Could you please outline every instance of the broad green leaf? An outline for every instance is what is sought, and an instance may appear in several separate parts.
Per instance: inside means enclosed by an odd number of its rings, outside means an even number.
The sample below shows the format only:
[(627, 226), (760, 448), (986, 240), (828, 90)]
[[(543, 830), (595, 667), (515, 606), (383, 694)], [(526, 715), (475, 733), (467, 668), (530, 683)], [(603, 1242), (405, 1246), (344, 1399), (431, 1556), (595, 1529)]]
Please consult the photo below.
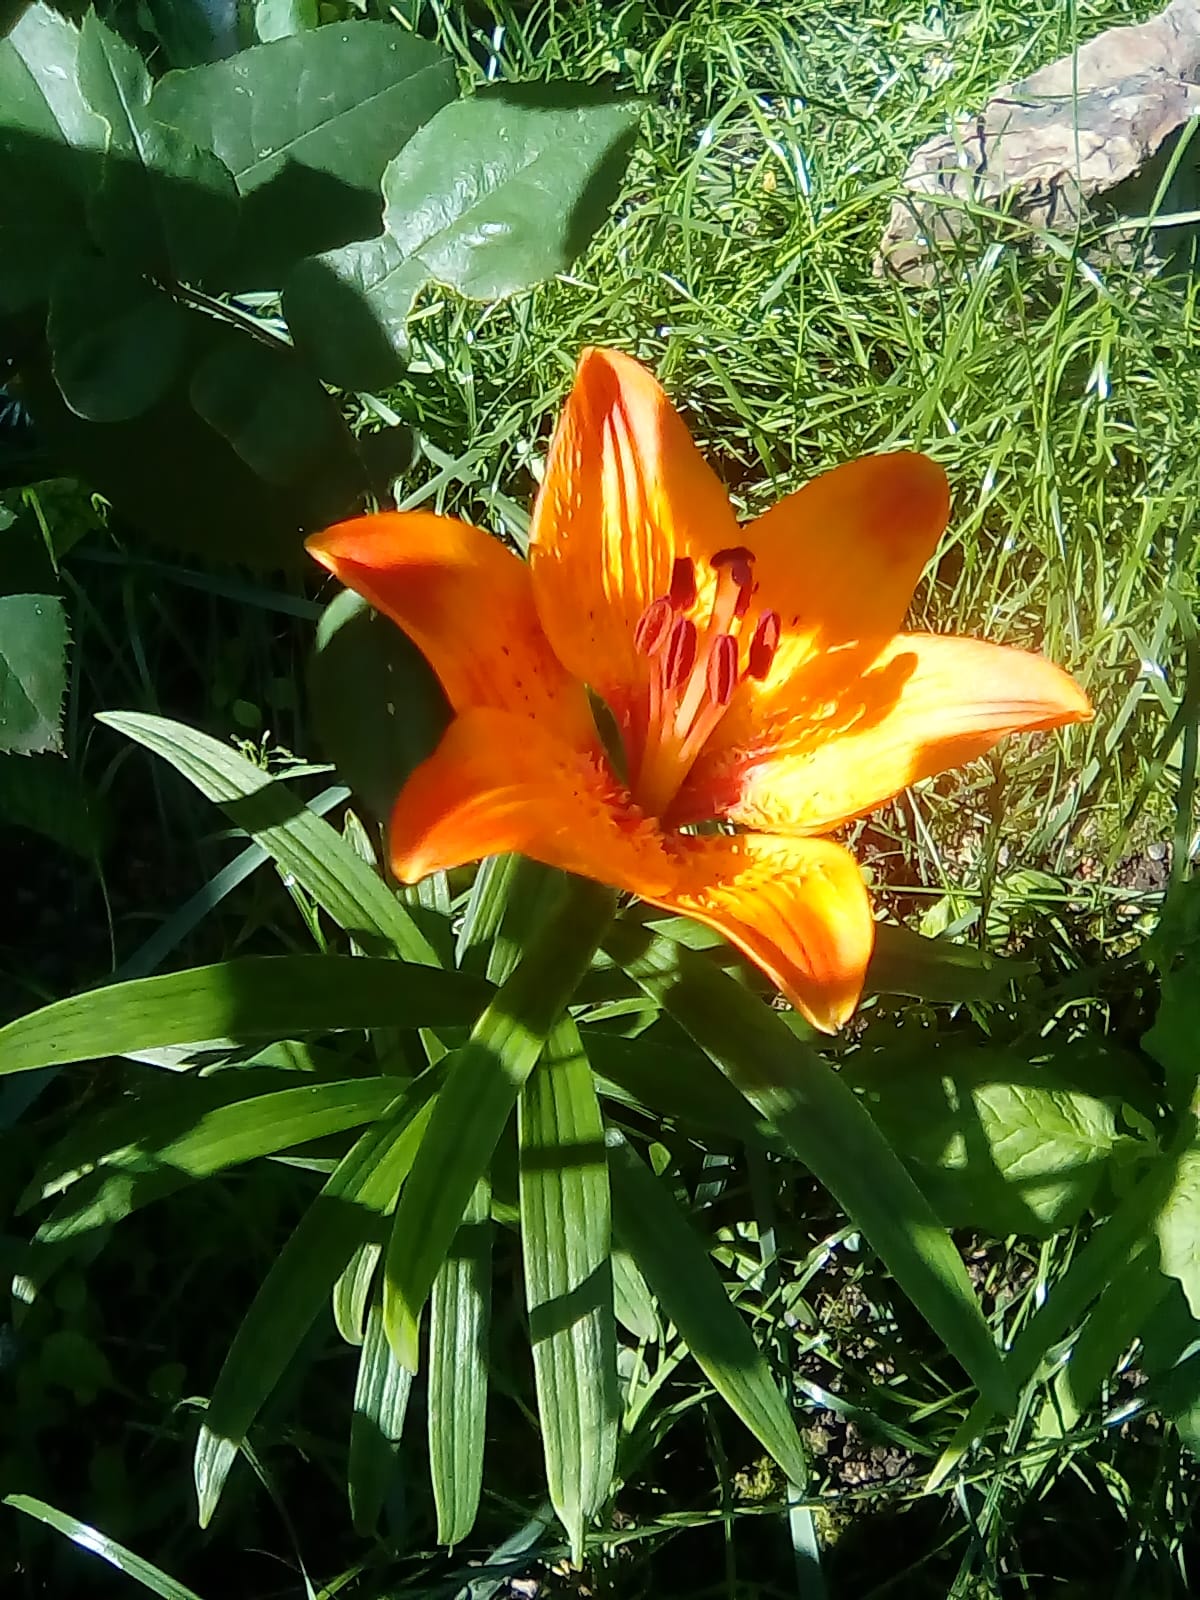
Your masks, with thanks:
[(1138, 1397), (1149, 1410), (1158, 1412), (1175, 1424), (1181, 1440), (1194, 1457), (1200, 1458), (1200, 1325), (1193, 1317), (1177, 1282), (1164, 1278), (1165, 1292), (1146, 1319), (1141, 1331), (1141, 1350), (1138, 1364), (1147, 1380)]
[(151, 112), (218, 156), (231, 173), (242, 197), (240, 264), (253, 280), (275, 286), (291, 261), (378, 232), (381, 207), (379, 185), (387, 163), (420, 126), (456, 94), (453, 64), (430, 43), (387, 23), (361, 22), (326, 26), (245, 50), (227, 60), (165, 75), (153, 91)]
[(875, 945), (865, 981), (866, 993), (905, 995), (941, 1004), (961, 1004), (974, 1001), (994, 1001), (1006, 993), (1010, 985), (1035, 970), (1033, 964), (1001, 957), (949, 939), (926, 937), (904, 926), (880, 922), (875, 926)]
[(0, 595), (0, 751), (24, 755), (61, 750), (62, 706), (66, 687), (67, 621), (61, 600), (51, 594)]
[(51, 1246), (122, 1220), (129, 1214), (193, 1182), (236, 1165), (371, 1122), (379, 1118), (396, 1099), (397, 1084), (394, 1078), (375, 1078), (314, 1085), (241, 1099), (235, 1103), (213, 1108), (174, 1136), (145, 1140), (108, 1154), (101, 1167), (76, 1183), (37, 1231), (37, 1242)]
[(334, 1281), (363, 1241), (379, 1237), (383, 1218), (394, 1203), (427, 1126), (433, 1082), (427, 1075), (398, 1100), (393, 1114), (363, 1134), (335, 1169), (270, 1268), (236, 1334), (214, 1388), (196, 1448), (195, 1473), (201, 1526), (208, 1525), (241, 1441), (327, 1299)]
[(32, 1496), (21, 1494), (6, 1495), (3, 1503), (56, 1530), (90, 1554), (94, 1554), (145, 1589), (165, 1600), (201, 1600), (195, 1592), (99, 1530), (94, 1528)]
[(33, 415), (38, 436), (57, 462), (110, 501), (122, 520), (156, 543), (198, 554), (207, 562), (222, 559), (260, 568), (309, 565), (302, 543), (304, 530), (320, 526), (349, 507), (329, 503), (321, 485), (285, 491), (267, 486), (194, 411), (183, 383), (177, 383), (159, 403), (134, 420), (97, 426), (78, 418), (62, 399), (44, 347), (32, 350), (22, 369), (22, 395)]
[(377, 1301), (370, 1307), (363, 1338), (354, 1398), (347, 1469), (347, 1483), (353, 1526), (360, 1537), (368, 1537), (374, 1532), (394, 1471), (414, 1376), (397, 1363), (384, 1331), (381, 1306)]
[(581, 88), (504, 85), (446, 106), (410, 140), (383, 173), (384, 235), (358, 242), (301, 264), (285, 286), (284, 311), (298, 341), (310, 349), (321, 374), (347, 387), (369, 388), (396, 379), (406, 347), (405, 326), (416, 295), (425, 282), (437, 281), (476, 299), (496, 299), (526, 289), (568, 267), (601, 224), (616, 196), (642, 111), (642, 103)]
[(454, 1547), (467, 1538), (475, 1522), (482, 1483), (488, 1384), (488, 1339), (491, 1297), (491, 1191), (485, 1178), (475, 1188), (449, 1252), (436, 1277), (431, 1291), (427, 1412), (430, 1472), (437, 1516), (438, 1542)]
[(1179, 1156), (1172, 1182), (1157, 1216), (1155, 1226), (1162, 1272), (1179, 1282), (1194, 1318), (1200, 1319), (1200, 1137)]
[(139, 415), (164, 395), (178, 373), (188, 342), (190, 313), (154, 284), (113, 261), (80, 256), (60, 270), (51, 296), (47, 332), (54, 376), (65, 401), (77, 415), (96, 422), (122, 421)]
[(611, 1256), (614, 1294), (614, 1312), (616, 1319), (636, 1341), (658, 1342), (662, 1336), (654, 1300), (644, 1279), (628, 1251), (622, 1248), (615, 1248)]
[(574, 1023), (566, 1017), (557, 1026), (518, 1100), (521, 1230), (534, 1374), (550, 1498), (567, 1532), (574, 1563), (581, 1562), (586, 1531), (608, 1497), (615, 1460), (619, 1415), (612, 1277), (610, 1193), (603, 1125), (590, 1070)]
[(477, 299), (496, 299), (527, 288), (569, 267), (601, 223), (615, 200), (644, 106), (642, 102), (581, 89), (531, 85), (501, 86), (446, 107), (405, 146), (384, 172), (384, 226), (405, 260), (420, 264), (426, 277)]
[(80, 30), (79, 83), (88, 104), (108, 124), (109, 136), (102, 177), (89, 202), (89, 225), (98, 243), (115, 259), (136, 269), (197, 282), (206, 279), (227, 253), (237, 225), (237, 198), (231, 174), (209, 148), (202, 148), (173, 128), (156, 121), (149, 109), (151, 82), (144, 62), (134, 48), (89, 11)]
[(365, 948), (390, 946), (408, 961), (435, 964), (435, 953), (399, 900), (331, 825), (311, 813), (288, 789), (226, 745), (202, 733), (166, 719), (137, 713), (106, 713), (97, 718), (166, 759), (254, 839), (317, 900), (327, 913)]
[(614, 1128), (607, 1133), (614, 1223), (617, 1239), (629, 1253), (661, 1307), (716, 1390), (773, 1457), (792, 1483), (805, 1485), (808, 1467), (791, 1412), (744, 1320), (732, 1304), (708, 1254), (672, 1196)]
[(17, 312), (45, 301), (53, 278), (55, 264), (78, 249), (83, 239), (82, 199), (95, 177), (106, 139), (106, 125), (88, 107), (79, 90), (77, 76), (78, 30), (48, 6), (38, 3), (28, 9), (0, 42), (0, 312)]
[(389, 1338), (401, 1364), (415, 1371), (418, 1365), (419, 1319), (433, 1282), (524, 1083), (613, 915), (613, 892), (584, 880), (568, 879), (561, 903), (545, 922), (511, 976), (479, 1018), (466, 1045), (453, 1058), (425, 1138), (397, 1209), (385, 1259), (384, 1316)]
[(1054, 1071), (1004, 1049), (941, 1050), (925, 1047), (917, 1060), (850, 1058), (840, 1076), (863, 1094), (874, 1120), (909, 1167), (942, 1220), (950, 1227), (975, 1227), (999, 1236), (1014, 1233), (1045, 1237), (1077, 1220), (1095, 1193), (1117, 1139), (1113, 1108), (1103, 1099), (1068, 1084)]
[(1008, 1410), (1013, 1393), (959, 1254), (916, 1185), (852, 1089), (789, 1029), (783, 1019), (698, 953), (617, 924), (604, 947), (684, 1027), (793, 1153), (827, 1188), (875, 1249), (898, 1283), (981, 1390), (1001, 1409)]
[(473, 976), (384, 959), (323, 955), (243, 957), (182, 972), (135, 980), (84, 993), (52, 1004), (0, 1028), (0, 1075), (176, 1044), (218, 1040), (245, 1042), (291, 1038), (302, 1033), (391, 1026), (440, 1026), (469, 1021), (491, 990)]
[(401, 787), (418, 764), (434, 751), (451, 713), (440, 683), (419, 650), (396, 625), (373, 610), (352, 590), (342, 590), (327, 607), (318, 624), (308, 679), (311, 714), (320, 745), (349, 785), (378, 819), (388, 818)]
[(661, 1035), (668, 1030), (656, 1025), (634, 1038), (625, 1038), (595, 1025), (583, 1029), (588, 1056), (598, 1076), (602, 1093), (632, 1108), (648, 1110), (653, 1115), (677, 1119), (685, 1126), (700, 1126), (738, 1144), (770, 1135), (742, 1096), (699, 1050), (680, 1047), (679, 1038), (667, 1043)]
[(332, 1311), (339, 1334), (349, 1344), (362, 1345), (375, 1273), (381, 1253), (379, 1244), (367, 1243), (357, 1249), (335, 1284), (332, 1297)]
[(269, 349), (246, 334), (230, 334), (218, 341), (196, 367), (188, 390), (197, 413), (233, 446), (236, 453), (266, 482), (282, 486), (298, 484), (318, 474), (345, 479), (347, 499), (365, 487), (350, 435), (334, 402), (293, 352), (285, 348)]

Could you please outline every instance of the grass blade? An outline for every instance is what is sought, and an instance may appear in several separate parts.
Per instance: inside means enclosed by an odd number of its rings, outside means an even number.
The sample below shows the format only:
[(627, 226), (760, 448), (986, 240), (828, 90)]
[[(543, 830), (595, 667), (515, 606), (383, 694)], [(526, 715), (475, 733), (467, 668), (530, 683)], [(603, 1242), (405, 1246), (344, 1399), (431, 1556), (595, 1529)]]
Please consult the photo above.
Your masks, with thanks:
[(613, 892), (582, 879), (570, 879), (555, 915), (548, 917), (514, 972), (488, 1006), (450, 1068), (395, 1215), (385, 1262), (384, 1315), (389, 1338), (402, 1364), (415, 1372), (419, 1357), (419, 1317), (478, 1179), (483, 1175), (522, 1085), (539, 1057), (543, 1043), (572, 994), (613, 914)]
[(585, 1531), (608, 1497), (615, 1460), (619, 1414), (612, 1276), (610, 1197), (603, 1124), (590, 1069), (574, 1023), (566, 1017), (557, 1026), (518, 1100), (521, 1230), (534, 1370), (550, 1498), (568, 1534), (574, 1563), (582, 1560)]
[(915, 1183), (852, 1090), (766, 1006), (695, 951), (626, 926), (616, 926), (604, 947), (691, 1035), (793, 1153), (823, 1183), (870, 1242), (900, 1286), (991, 1403), (1005, 1411), (1013, 1404), (1012, 1388), (958, 1252)]
[(470, 1533), (476, 1519), (482, 1483), (488, 1384), (487, 1348), (491, 1303), (491, 1190), (485, 1178), (475, 1188), (450, 1251), (435, 1280), (431, 1296), (428, 1392), (428, 1445), (439, 1542), (451, 1546), (461, 1543)]
[(93, 990), (54, 1003), (0, 1028), (0, 1075), (166, 1046), (219, 1040), (243, 1043), (278, 1040), (299, 1034), (387, 1026), (452, 1026), (470, 1022), (492, 991), (483, 981), (464, 973), (436, 971), (394, 960), (316, 955), (241, 958)]
[(732, 1303), (703, 1245), (665, 1186), (652, 1174), (618, 1131), (610, 1128), (607, 1135), (612, 1191), (613, 1220), (617, 1235), (710, 1382), (780, 1466), (790, 1480), (800, 1485), (807, 1481), (807, 1464), (791, 1412), (746, 1324)]
[(140, 713), (103, 713), (98, 719), (168, 761), (269, 853), (284, 873), (291, 874), (337, 923), (374, 954), (392, 948), (406, 960), (436, 966), (435, 951), (397, 897), (330, 824), (314, 814), (280, 782), (273, 779), (233, 749), (203, 733), (167, 719)]

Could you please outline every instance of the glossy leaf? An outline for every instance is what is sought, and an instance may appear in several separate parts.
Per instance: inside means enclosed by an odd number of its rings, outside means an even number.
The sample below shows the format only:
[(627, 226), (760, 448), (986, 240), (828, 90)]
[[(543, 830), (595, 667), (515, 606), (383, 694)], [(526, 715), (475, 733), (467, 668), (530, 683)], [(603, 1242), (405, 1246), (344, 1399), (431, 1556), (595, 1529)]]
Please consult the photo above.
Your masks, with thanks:
[(254, 472), (266, 482), (281, 486), (295, 485), (317, 475), (341, 476), (347, 497), (366, 488), (350, 436), (336, 406), (315, 378), (287, 348), (270, 349), (245, 334), (231, 335), (215, 343), (191, 375), (189, 394), (197, 413), (227, 441)]
[(275, 286), (292, 260), (378, 232), (381, 207), (379, 185), (385, 166), (411, 135), (456, 93), (453, 65), (431, 44), (386, 22), (331, 24), (242, 51), (227, 60), (163, 76), (151, 98), (152, 114), (216, 153), (232, 174), (243, 200), (241, 222), (241, 271), (255, 281)]
[(136, 980), (81, 994), (50, 1005), (0, 1028), (0, 1075), (176, 1044), (222, 1039), (243, 1043), (295, 1037), (299, 1033), (391, 1026), (435, 1026), (467, 1023), (491, 990), (472, 976), (388, 960), (325, 955), (243, 957), (181, 972)]
[(791, 1412), (748, 1328), (730, 1300), (706, 1250), (671, 1195), (615, 1128), (607, 1136), (612, 1184), (613, 1219), (617, 1238), (633, 1259), (666, 1316), (674, 1323), (689, 1350), (716, 1390), (773, 1457), (790, 1480), (801, 1486), (807, 1481), (807, 1464)]
[(698, 953), (619, 924), (605, 943), (607, 950), (691, 1035), (789, 1149), (824, 1184), (880, 1256), (902, 1288), (978, 1386), (1001, 1409), (1009, 1408), (1013, 1392), (959, 1254), (905, 1168), (851, 1088), (789, 1029), (783, 1019)]
[(195, 1474), (201, 1525), (209, 1522), (242, 1439), (326, 1301), (336, 1277), (365, 1239), (378, 1238), (382, 1218), (394, 1203), (427, 1125), (431, 1084), (418, 1081), (398, 1102), (392, 1115), (363, 1134), (339, 1164), (274, 1261), (239, 1328), (216, 1383), (196, 1447)]
[(253, 24), (256, 38), (264, 43), (288, 37), (318, 26), (318, 0), (253, 0)]
[(108, 125), (109, 137), (102, 178), (88, 204), (89, 223), (96, 241), (114, 258), (133, 269), (203, 282), (221, 261), (232, 242), (237, 222), (236, 192), (230, 173), (213, 152), (156, 120), (149, 110), (151, 84), (147, 68), (136, 50), (89, 11), (81, 27), (78, 62), (79, 84), (89, 105)]
[(1178, 1281), (1194, 1318), (1200, 1319), (1200, 1137), (1180, 1154), (1162, 1206), (1158, 1213), (1155, 1226), (1162, 1272)]
[(312, 814), (288, 789), (226, 745), (198, 731), (166, 719), (135, 713), (106, 713), (97, 718), (166, 759), (270, 854), (284, 872), (292, 875), (334, 919), (365, 948), (391, 947), (408, 961), (435, 964), (435, 953), (397, 897), (329, 824)]
[(352, 590), (344, 590), (333, 599), (319, 620), (308, 680), (312, 720), (322, 747), (337, 769), (379, 820), (387, 819), (404, 782), (419, 762), (432, 753), (450, 717), (449, 707), (438, 680), (422, 654), (401, 630), (375, 612)]
[(0, 595), (0, 751), (24, 755), (61, 750), (62, 706), (66, 687), (67, 621), (61, 600), (54, 595), (36, 594)]
[(375, 1529), (393, 1475), (414, 1376), (398, 1364), (388, 1342), (383, 1326), (381, 1307), (377, 1301), (370, 1307), (363, 1338), (354, 1398), (347, 1469), (347, 1485), (354, 1529), (362, 1537), (368, 1537)]
[(581, 1562), (586, 1531), (608, 1497), (615, 1462), (619, 1414), (612, 1276), (610, 1194), (603, 1125), (590, 1070), (574, 1023), (566, 1017), (557, 1026), (518, 1100), (521, 1230), (534, 1374), (550, 1498), (567, 1532), (574, 1563)]
[(428, 1388), (428, 1449), (439, 1542), (453, 1547), (468, 1538), (476, 1518), (482, 1484), (488, 1385), (488, 1339), (491, 1299), (491, 1190), (486, 1178), (477, 1183), (448, 1254), (437, 1275), (431, 1291)]
[(2, 1502), (61, 1533), (85, 1551), (98, 1557), (145, 1589), (165, 1600), (201, 1600), (195, 1592), (99, 1530), (33, 1496), (22, 1494), (10, 1494)]
[(398, 1095), (396, 1079), (378, 1078), (315, 1085), (244, 1098), (230, 1105), (216, 1106), (180, 1130), (180, 1117), (176, 1113), (173, 1136), (142, 1139), (140, 1143), (112, 1152), (98, 1169), (74, 1184), (37, 1232), (40, 1244), (57, 1244), (118, 1221), (188, 1184), (230, 1167), (371, 1122), (382, 1116)]
[(311, 350), (322, 375), (347, 387), (369, 388), (396, 379), (406, 348), (405, 325), (417, 293), (426, 282), (437, 281), (476, 299), (501, 299), (568, 268), (599, 226), (616, 197), (641, 114), (642, 103), (585, 89), (504, 85), (445, 107), (405, 145), (383, 174), (384, 233), (302, 264), (287, 284), (283, 308), (297, 340)]
[(384, 1315), (389, 1338), (400, 1361), (412, 1371), (418, 1366), (419, 1318), (433, 1282), (524, 1083), (613, 913), (613, 896), (610, 890), (580, 879), (570, 879), (556, 913), (548, 917), (518, 966), (480, 1017), (468, 1041), (452, 1060), (425, 1139), (397, 1209), (385, 1259)]
[(104, 151), (108, 135), (106, 124), (87, 103), (78, 80), (79, 30), (56, 10), (40, 1), (28, 7), (0, 42), (0, 131), (17, 128), (40, 139), (80, 150)]
[(188, 341), (190, 314), (153, 283), (114, 262), (82, 256), (60, 270), (51, 296), (47, 332), (55, 380), (66, 402), (77, 415), (95, 422), (114, 422), (136, 417), (165, 395), (180, 369)]

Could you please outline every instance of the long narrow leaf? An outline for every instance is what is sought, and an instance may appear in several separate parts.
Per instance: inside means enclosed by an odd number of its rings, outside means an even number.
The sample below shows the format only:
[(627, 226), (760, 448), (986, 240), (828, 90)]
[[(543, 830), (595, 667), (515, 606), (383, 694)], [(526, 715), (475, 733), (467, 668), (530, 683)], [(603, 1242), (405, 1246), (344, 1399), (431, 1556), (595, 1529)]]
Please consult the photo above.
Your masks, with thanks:
[(405, 960), (436, 965), (435, 952), (398, 899), (332, 826), (313, 814), (286, 787), (225, 744), (187, 726), (163, 718), (137, 713), (104, 713), (97, 718), (168, 761), (272, 856), (284, 873), (290, 873), (340, 925), (369, 949), (379, 946), (395, 949)]
[(133, 1211), (223, 1169), (370, 1122), (383, 1115), (397, 1098), (397, 1082), (388, 1077), (306, 1086), (248, 1098), (206, 1112), (181, 1130), (177, 1116), (171, 1135), (157, 1141), (147, 1139), (111, 1153), (102, 1166), (74, 1185), (38, 1230), (37, 1242), (53, 1245), (123, 1219)]
[(384, 1314), (389, 1338), (401, 1363), (415, 1372), (419, 1357), (419, 1319), (432, 1285), (478, 1180), (483, 1175), (521, 1087), (538, 1058), (547, 1035), (570, 998), (613, 914), (612, 892), (580, 879), (570, 879), (557, 913), (548, 919), (511, 976), (480, 1017), (468, 1042), (457, 1054), (444, 1082), (427, 1132), (396, 1211), (385, 1260)]
[(32, 1496), (21, 1494), (5, 1496), (4, 1503), (54, 1529), (88, 1552), (96, 1555), (121, 1572), (164, 1600), (201, 1600), (194, 1591), (166, 1574), (152, 1564), (98, 1530)]
[(746, 1324), (729, 1299), (710, 1258), (671, 1194), (644, 1164), (617, 1130), (608, 1131), (614, 1226), (620, 1243), (628, 1250), (648, 1284), (710, 1382), (795, 1484), (807, 1482), (807, 1464), (791, 1412)]
[(619, 1414), (613, 1298), (610, 1196), (603, 1124), (590, 1069), (573, 1022), (567, 1016), (557, 1026), (518, 1100), (521, 1228), (534, 1371), (550, 1498), (568, 1534), (574, 1562), (581, 1562), (586, 1530), (607, 1499), (615, 1461)]
[(988, 1399), (1003, 1411), (1013, 1404), (1012, 1388), (958, 1252), (908, 1173), (854, 1093), (823, 1060), (792, 1033), (782, 1019), (696, 951), (618, 924), (604, 946), (637, 982), (679, 1021), (773, 1130), (830, 1191), (871, 1244), (905, 1292)]
[(347, 1475), (352, 1520), (356, 1533), (367, 1538), (376, 1526), (393, 1474), (414, 1376), (398, 1365), (387, 1341), (383, 1326), (381, 1306), (377, 1299), (368, 1313), (359, 1363), (351, 1425)]
[(269, 1270), (236, 1334), (214, 1388), (196, 1448), (195, 1471), (201, 1525), (208, 1525), (239, 1445), (331, 1291), (333, 1283), (361, 1242), (381, 1233), (381, 1219), (394, 1202), (427, 1125), (432, 1084), (421, 1080), (399, 1099), (391, 1116), (362, 1135), (336, 1168)]
[(431, 1477), (437, 1516), (439, 1542), (453, 1547), (470, 1534), (476, 1518), (482, 1483), (488, 1383), (487, 1347), (490, 1316), (491, 1245), (490, 1184), (482, 1178), (475, 1188), (450, 1251), (435, 1280), (431, 1296), (428, 1389), (428, 1440)]
[(437, 971), (403, 962), (342, 956), (299, 955), (238, 958), (177, 973), (135, 980), (70, 997), (22, 1017), (0, 1029), (0, 1075), (172, 1045), (219, 1040), (245, 1043), (293, 1037), (298, 1034), (386, 1026), (450, 1026), (471, 1021), (492, 990), (482, 981), (465, 973)]

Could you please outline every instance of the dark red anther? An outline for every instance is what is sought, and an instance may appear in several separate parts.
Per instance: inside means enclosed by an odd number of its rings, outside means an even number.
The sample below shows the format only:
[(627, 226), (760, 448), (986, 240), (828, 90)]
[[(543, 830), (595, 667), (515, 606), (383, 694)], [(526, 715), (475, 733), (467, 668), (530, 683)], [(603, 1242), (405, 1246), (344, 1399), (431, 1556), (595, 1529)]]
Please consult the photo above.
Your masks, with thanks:
[(710, 559), (710, 565), (715, 571), (727, 566), (734, 565), (751, 566), (755, 559), (754, 552), (747, 547), (740, 546), (719, 549)]
[(778, 648), (781, 634), (781, 626), (779, 614), (773, 610), (761, 614), (749, 647), (747, 671), (750, 676), (761, 681), (766, 677)]
[(695, 663), (697, 648), (697, 630), (695, 624), (685, 618), (678, 618), (671, 629), (663, 674), (665, 686), (668, 690), (678, 689), (690, 676)]
[(697, 594), (694, 564), (690, 558), (682, 557), (674, 561), (668, 597), (671, 605), (677, 613), (691, 609)]
[(728, 705), (737, 683), (738, 673), (738, 652), (736, 639), (728, 634), (721, 634), (715, 639), (708, 662), (707, 673), (707, 683), (710, 699), (715, 703), (722, 706)]
[(652, 656), (658, 653), (668, 636), (673, 618), (672, 606), (666, 598), (658, 598), (648, 606), (636, 626), (634, 638), (635, 648), (643, 655)]

